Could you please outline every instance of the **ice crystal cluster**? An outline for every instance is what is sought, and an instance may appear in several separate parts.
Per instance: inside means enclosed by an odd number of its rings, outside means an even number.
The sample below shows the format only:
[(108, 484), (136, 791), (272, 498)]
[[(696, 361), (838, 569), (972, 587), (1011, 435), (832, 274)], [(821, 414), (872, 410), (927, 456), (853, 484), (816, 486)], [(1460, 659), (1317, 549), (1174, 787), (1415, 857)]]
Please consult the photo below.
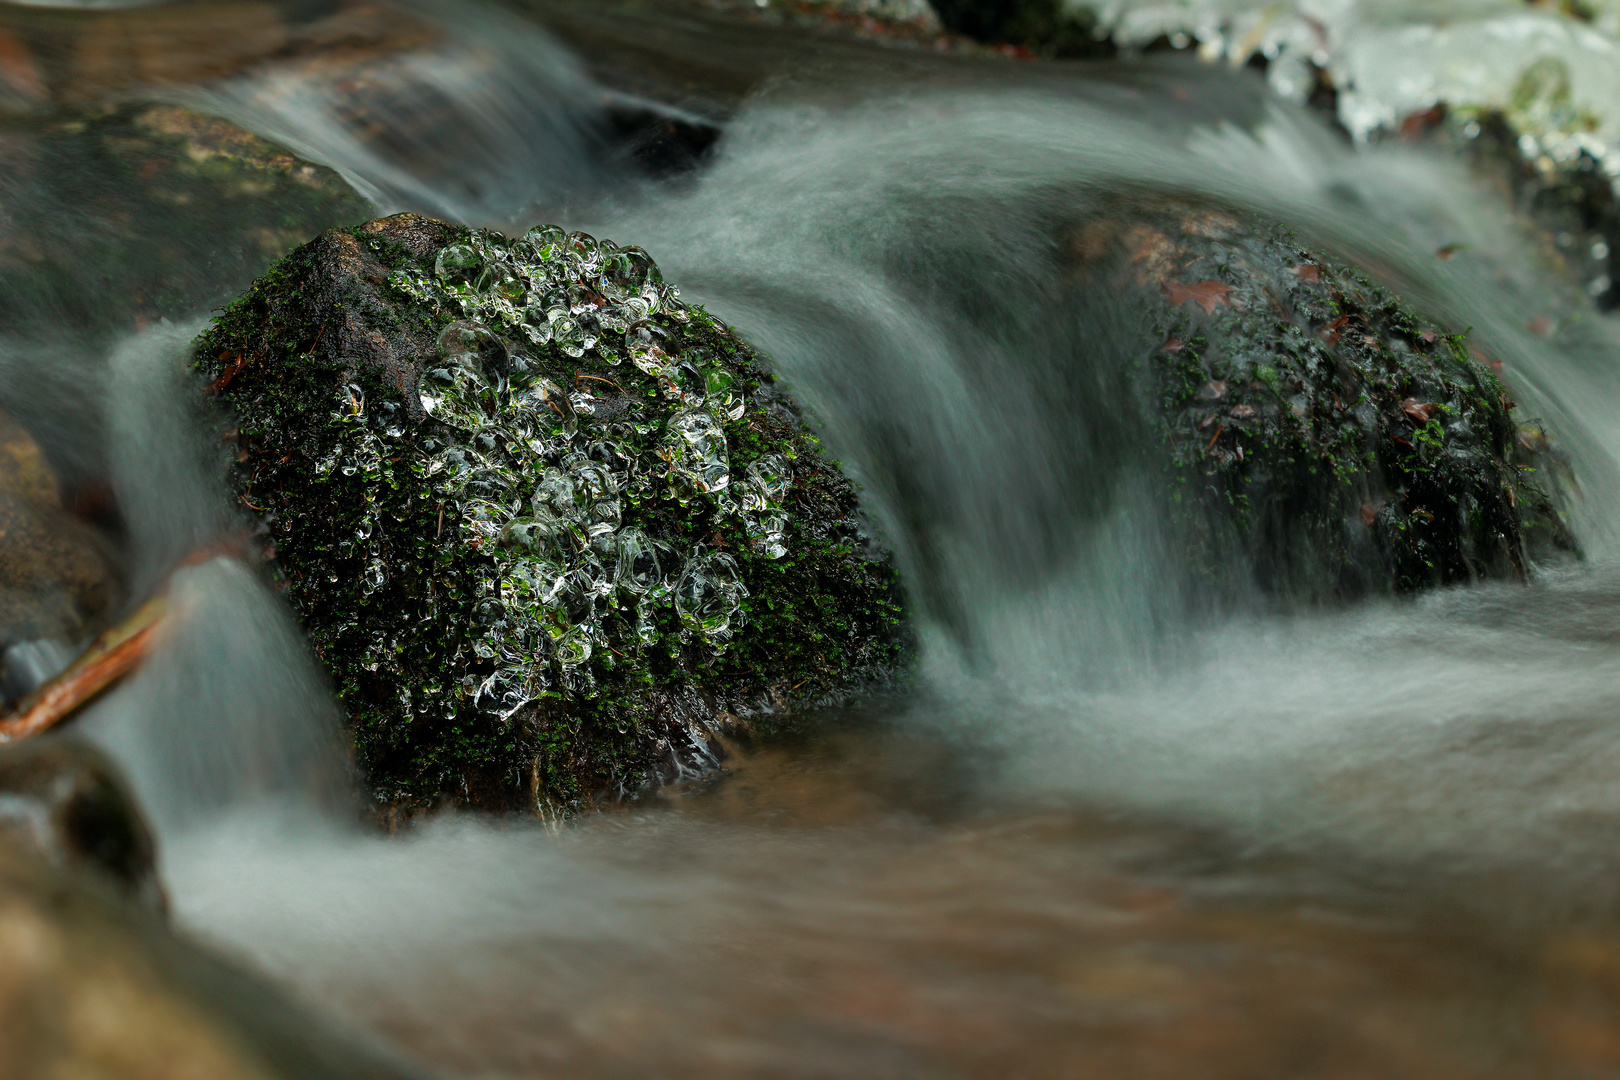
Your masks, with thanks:
[[(792, 477), (787, 459), (767, 454), (735, 474), (723, 424), (741, 418), (747, 402), (733, 375), (700, 348), (681, 349), (651, 317), (679, 326), (694, 317), (643, 250), (544, 225), (512, 242), (494, 232), (478, 232), (439, 251), (431, 275), (411, 268), (391, 271), (389, 287), (453, 320), (438, 334), (436, 359), (423, 366), (419, 400), (435, 424), (410, 455), (396, 450), (409, 425), (400, 402), (369, 403), (358, 384), (341, 388), (331, 420), (344, 430), (332, 452), (316, 464), (317, 477), (363, 474), (368, 496), (354, 536), (355, 554), (362, 555), (362, 595), (378, 594), (389, 582), (389, 562), (375, 545), (384, 488), (411, 484), (441, 507), (433, 535), (417, 538), (422, 565), (448, 562), (445, 545), (462, 545), (476, 553), (471, 649), (479, 662), (461, 686), (435, 689), (504, 720), (552, 686), (590, 679), (580, 668), (593, 658), (609, 667), (657, 641), (659, 608), (672, 608), (683, 640), (720, 652), (742, 621), (746, 589), (733, 554), (638, 528), (635, 508), (651, 498), (706, 501), (716, 518), (739, 518), (757, 556), (776, 560), (786, 553), (783, 501)], [(369, 671), (388, 661), (389, 645), (380, 632), (362, 662)], [(635, 632), (609, 640), (603, 625), (608, 618), (626, 619)], [(556, 359), (599, 356), (587, 375)]]

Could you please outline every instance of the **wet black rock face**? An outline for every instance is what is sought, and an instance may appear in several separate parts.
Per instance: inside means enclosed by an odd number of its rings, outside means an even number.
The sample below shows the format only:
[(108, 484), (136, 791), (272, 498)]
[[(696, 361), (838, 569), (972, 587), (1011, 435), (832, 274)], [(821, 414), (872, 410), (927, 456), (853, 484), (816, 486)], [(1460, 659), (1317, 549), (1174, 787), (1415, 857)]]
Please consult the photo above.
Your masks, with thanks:
[(0, 750), (0, 833), (6, 843), (30, 852), (54, 866), (70, 871), (91, 873), (129, 897), (161, 912), (167, 904), (157, 872), (154, 842), (145, 818), (109, 759), (86, 743), (54, 736)]
[(1189, 549), (1195, 590), (1216, 598), (1255, 592), (1286, 603), (1314, 603), (1488, 579), (1527, 579), (1538, 564), (1573, 557), (1577, 550), (1562, 513), (1569, 468), (1537, 421), (1521, 416), (1487, 356), (1461, 335), (1430, 324), (1353, 271), (1303, 249), (1279, 229), (1218, 210), (1159, 204), (1082, 225), (1072, 236), (1079, 288), (1108, 287), (1139, 299), (1151, 342), (1136, 366), (1145, 411), (1165, 442), (1167, 496), (1180, 541)]
[(932, 0), (932, 5), (946, 29), (989, 44), (1009, 45), (1041, 55), (1066, 59), (1110, 57), (1116, 53), (1113, 44), (1104, 34), (1098, 34), (1096, 14), (1088, 7), (1072, 5), (1062, 0)]
[(894, 573), (863, 528), (854, 493), (752, 349), (700, 308), (687, 306), (642, 250), (542, 226), (516, 241), (407, 214), (321, 235), (280, 262), (197, 341), (197, 369), (234, 414), (232, 478), (243, 504), (260, 517), (264, 547), (349, 712), (359, 764), (380, 804), (406, 810), (445, 799), (487, 807), (570, 808), (717, 767), (712, 735), (728, 726), (747, 730), (796, 707), (842, 698), (897, 676), (907, 652)]

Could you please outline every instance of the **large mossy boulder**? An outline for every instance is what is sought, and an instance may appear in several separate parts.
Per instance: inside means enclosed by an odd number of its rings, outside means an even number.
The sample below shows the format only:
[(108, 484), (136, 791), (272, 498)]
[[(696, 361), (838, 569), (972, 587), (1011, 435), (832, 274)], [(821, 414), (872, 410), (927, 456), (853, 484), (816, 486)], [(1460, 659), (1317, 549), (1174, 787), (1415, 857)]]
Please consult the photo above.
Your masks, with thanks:
[(1218, 600), (1257, 593), (1285, 605), (1324, 603), (1488, 579), (1527, 580), (1535, 567), (1579, 554), (1565, 519), (1569, 466), (1537, 420), (1521, 416), (1493, 361), (1463, 334), (1432, 324), (1354, 270), (1307, 249), (1275, 225), (1221, 209), (1163, 200), (1117, 209), (1076, 227), (1071, 234), (1074, 288), (1135, 298), (1148, 330), (1133, 376), (1163, 449), (1160, 461), (1173, 528), (1189, 552), (1193, 591)]
[(686, 306), (643, 251), (543, 226), (516, 240), (405, 214), (323, 234), (289, 255), (229, 308), (196, 343), (196, 367), (234, 414), (232, 479), (241, 501), (262, 519), (266, 552), (350, 716), (358, 763), (379, 804), (400, 809), (449, 800), (492, 808), (565, 809), (714, 766), (711, 732), (850, 694), (895, 678), (908, 653), (894, 571), (863, 528), (853, 487), (823, 454), (803, 418), (750, 347), (701, 308)]

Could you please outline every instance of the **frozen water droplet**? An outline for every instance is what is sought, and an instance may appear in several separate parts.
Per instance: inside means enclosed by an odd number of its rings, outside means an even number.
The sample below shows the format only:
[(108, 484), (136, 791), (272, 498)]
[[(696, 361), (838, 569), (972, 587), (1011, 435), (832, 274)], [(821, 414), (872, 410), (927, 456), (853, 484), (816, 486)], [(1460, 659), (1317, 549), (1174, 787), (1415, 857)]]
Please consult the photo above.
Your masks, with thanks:
[(546, 565), (534, 569), (534, 573), (548, 575), (547, 582), (554, 580), (556, 575), (551, 573), (557, 563), (566, 560), (579, 545), (571, 536), (568, 524), (543, 503), (531, 507), (529, 514), (509, 521), (504, 528), (500, 540), (502, 545), (543, 561)]
[(362, 573), (361, 580), (361, 592), (368, 596), (373, 594), (379, 590), (386, 584), (388, 577), (386, 569), (380, 558), (373, 556)]
[(660, 454), (669, 463), (671, 472), (687, 481), (700, 492), (708, 493), (724, 489), (730, 483), (728, 449), (724, 433), (716, 419), (705, 410), (692, 408), (680, 411), (669, 420), (665, 435), (660, 445)]
[(536, 486), (533, 500), (536, 507), (548, 504), (558, 513), (566, 516), (571, 515), (574, 509), (575, 497), (574, 481), (569, 474), (560, 469), (553, 467), (546, 469)]
[(634, 245), (616, 249), (602, 257), (599, 273), (602, 292), (610, 300), (620, 304), (630, 297), (639, 297), (649, 283), (656, 284), (663, 279), (652, 260), (643, 249)]
[(703, 405), (705, 401), (703, 376), (691, 362), (681, 359), (666, 364), (657, 374), (660, 388), (665, 397), (677, 400), (689, 408), (696, 408)]
[(525, 306), (522, 318), (522, 328), (527, 337), (536, 344), (543, 344), (550, 341), (552, 336), (552, 326), (546, 297), (535, 297)]
[(528, 292), (528, 286), (520, 276), (508, 267), (500, 267), (489, 276), (488, 291), (497, 296), (516, 305), (524, 305)]
[(661, 348), (649, 341), (637, 338), (629, 340), (627, 350), (632, 363), (645, 374), (656, 376), (663, 368), (668, 361), (668, 357)]
[(580, 232), (568, 233), (565, 243), (565, 248), (570, 266), (574, 273), (579, 276), (588, 276), (596, 273), (600, 258), (600, 246), (597, 240), (588, 233)]
[(476, 288), (476, 282), (485, 269), (485, 258), (474, 246), (464, 243), (450, 244), (440, 250), (436, 258), (434, 270), (436, 278), (447, 287), (463, 285), (472, 288)]
[(779, 559), (786, 555), (787, 551), (784, 540), (787, 523), (786, 515), (779, 511), (768, 511), (747, 518), (746, 527), (749, 538), (756, 550), (769, 559)]
[(552, 340), (565, 355), (574, 358), (581, 357), (589, 346), (587, 342), (587, 333), (577, 320), (570, 316), (565, 315), (554, 320), (551, 324)]
[(555, 642), (555, 652), (559, 665), (566, 670), (577, 667), (589, 661), (593, 651), (592, 644), (588, 631), (583, 627), (576, 626), (567, 632)]
[(324, 478), (328, 477), (333, 470), (338, 464), (340, 458), (339, 449), (334, 447), (320, 457), (315, 463), (314, 469), (317, 476)]
[(637, 608), (634, 627), (638, 640), (643, 647), (650, 646), (656, 642), (658, 635), (656, 624), (650, 606), (644, 603)]
[(711, 409), (729, 420), (741, 419), (746, 407), (746, 401), (740, 389), (735, 384), (736, 380), (728, 371), (718, 367), (710, 367), (705, 372), (705, 392), (708, 404)]
[(482, 323), (472, 320), (458, 320), (450, 324), (440, 333), (437, 343), (439, 354), (448, 363), (468, 368), (478, 374), (487, 381), (494, 381), (504, 374), (508, 360), (508, 353), (504, 344)]
[(502, 720), (506, 720), (535, 698), (527, 672), (515, 666), (501, 667), (489, 676), (480, 686), (474, 702), (478, 707)]
[(791, 484), (792, 476), (790, 462), (783, 456), (774, 454), (765, 456), (750, 464), (745, 471), (745, 476), (756, 485), (764, 498), (774, 505), (779, 503), (785, 496)]
[(437, 420), (466, 431), (475, 432), (482, 430), (497, 410), (500, 386), (507, 364), (507, 349), (483, 324), (470, 320), (459, 320), (446, 327), (439, 336), (438, 347), (444, 366), (430, 368), (419, 389), (425, 410)]
[(571, 475), (577, 519), (590, 537), (599, 537), (618, 528), (621, 518), (621, 507), (616, 479), (610, 470), (601, 464), (584, 458), (571, 462)]
[(563, 260), (567, 235), (564, 230), (554, 225), (540, 225), (529, 230), (514, 246), (521, 256), (539, 263), (553, 263)]
[(718, 552), (696, 557), (689, 561), (674, 589), (675, 609), (684, 624), (710, 638), (723, 640), (729, 637), (734, 623), (740, 625), (740, 602), (749, 595), (741, 580), (735, 561), (730, 555)]
[(655, 547), (641, 530), (633, 527), (622, 530), (616, 537), (617, 555), (615, 567), (615, 575), (618, 586), (640, 596), (645, 594), (660, 581), (660, 569)]

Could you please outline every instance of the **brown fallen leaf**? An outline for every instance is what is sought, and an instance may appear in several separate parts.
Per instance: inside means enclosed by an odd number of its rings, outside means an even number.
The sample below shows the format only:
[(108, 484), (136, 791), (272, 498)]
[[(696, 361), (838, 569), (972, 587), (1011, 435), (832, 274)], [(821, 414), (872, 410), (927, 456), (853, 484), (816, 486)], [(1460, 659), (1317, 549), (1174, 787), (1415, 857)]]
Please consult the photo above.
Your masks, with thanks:
[(1172, 337), (1165, 342), (1159, 347), (1161, 351), (1172, 354), (1178, 354), (1184, 349), (1184, 343), (1176, 338)]
[(1341, 329), (1349, 322), (1349, 317), (1343, 315), (1325, 326), (1320, 332), (1320, 336), (1327, 345), (1334, 345), (1338, 342)]
[(1379, 511), (1379, 507), (1369, 502), (1362, 504), (1360, 511), (1361, 519), (1365, 525), (1370, 526), (1375, 523)]
[[(211, 394), (217, 394), (225, 388), (251, 361), (252, 357), (244, 353), (236, 356), (231, 364), (212, 382), (205, 388), (205, 392)], [(221, 352), (220, 359), (223, 363), (230, 354)]]
[(1433, 403), (1422, 403), (1411, 397), (1407, 397), (1402, 401), (1401, 406), (1403, 412), (1412, 419), (1419, 422), (1426, 422), (1439, 407)]
[(1231, 416), (1238, 419), (1243, 419), (1252, 418), (1255, 414), (1255, 410), (1252, 406), (1245, 404), (1240, 404), (1231, 409)]
[(1209, 314), (1213, 314), (1217, 306), (1224, 304), (1230, 306), (1228, 299), (1232, 287), (1221, 282), (1214, 280), (1184, 285), (1172, 282), (1165, 285), (1167, 295), (1171, 303), (1178, 306), (1190, 300), (1202, 307)]
[(1321, 281), (1321, 272), (1319, 267), (1313, 264), (1303, 264), (1291, 267), (1292, 272), (1298, 280), (1319, 285)]
[(1200, 392), (1200, 397), (1206, 400), (1214, 400), (1223, 397), (1227, 389), (1227, 383), (1221, 380), (1210, 380)]

